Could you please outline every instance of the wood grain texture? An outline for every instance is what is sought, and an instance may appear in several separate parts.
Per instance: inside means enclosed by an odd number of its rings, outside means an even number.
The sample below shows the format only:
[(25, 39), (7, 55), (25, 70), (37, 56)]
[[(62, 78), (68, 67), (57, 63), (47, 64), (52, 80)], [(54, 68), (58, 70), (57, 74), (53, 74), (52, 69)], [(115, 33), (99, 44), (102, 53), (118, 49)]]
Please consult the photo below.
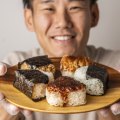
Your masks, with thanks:
[[(15, 78), (14, 77), (14, 72), (17, 68), (16, 66), (9, 68), (7, 74), (4, 76), (0, 77), (0, 92), (1, 92), (6, 96), (6, 100), (7, 100), (13, 104), (17, 106), (25, 109), (29, 109), (29, 110), (42, 112), (53, 113), (65, 114), (72, 113), (79, 113), (91, 111), (96, 110), (101, 108), (106, 107), (112, 104), (120, 99), (120, 73), (117, 71), (111, 68), (97, 63), (99, 65), (106, 68), (109, 74), (109, 89), (108, 89), (106, 94), (102, 96), (93, 96), (87, 95), (87, 104), (82, 106), (70, 107), (57, 107), (51, 106), (47, 103), (46, 99), (42, 100), (38, 102), (34, 102), (21, 92), (15, 88), (13, 87), (12, 83)], [(59, 65), (59, 63), (60, 59), (52, 58), (51, 60), (53, 61), (57, 68)]]

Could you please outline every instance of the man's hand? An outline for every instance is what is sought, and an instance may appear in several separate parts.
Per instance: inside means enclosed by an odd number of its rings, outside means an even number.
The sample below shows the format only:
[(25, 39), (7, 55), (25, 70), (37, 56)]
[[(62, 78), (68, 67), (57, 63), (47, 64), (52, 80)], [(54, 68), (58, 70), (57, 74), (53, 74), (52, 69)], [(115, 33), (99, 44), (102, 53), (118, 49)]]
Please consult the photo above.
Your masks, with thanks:
[(115, 103), (109, 107), (107, 108), (101, 109), (97, 111), (98, 115), (100, 120), (120, 120), (120, 101), (116, 103)]
[[(109, 107), (107, 108), (101, 109), (97, 111), (99, 116), (101, 117), (99, 118), (103, 118), (99, 120), (120, 120), (120, 101), (116, 102), (118, 103), (115, 103)], [(120, 70), (118, 70), (119, 71), (120, 73)]]
[[(11, 104), (5, 100), (5, 96), (1, 93), (0, 94), (0, 106), (7, 112), (11, 115), (16, 115), (20, 112), (21, 112), (26, 116), (24, 117), (29, 118), (32, 113), (31, 111), (26, 110), (19, 108), (14, 105)], [(2, 76), (6, 74), (7, 70), (7, 69), (9, 66), (7, 64), (0, 62), (0, 76)]]
[(7, 71), (7, 65), (1, 62), (0, 63), (0, 76), (6, 75), (5, 74)]
[(116, 115), (120, 114), (120, 101), (116, 103), (111, 106), (110, 108), (113, 114)]

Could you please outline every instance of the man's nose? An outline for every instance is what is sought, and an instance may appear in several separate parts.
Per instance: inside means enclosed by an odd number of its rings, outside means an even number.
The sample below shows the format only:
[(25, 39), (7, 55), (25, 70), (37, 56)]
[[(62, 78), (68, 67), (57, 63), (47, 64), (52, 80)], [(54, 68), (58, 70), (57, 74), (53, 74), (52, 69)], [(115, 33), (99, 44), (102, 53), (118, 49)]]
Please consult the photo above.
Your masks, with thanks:
[(63, 12), (65, 13), (61, 13), (56, 16), (56, 28), (72, 28), (73, 24), (72, 26), (72, 22), (70, 16), (67, 12)]

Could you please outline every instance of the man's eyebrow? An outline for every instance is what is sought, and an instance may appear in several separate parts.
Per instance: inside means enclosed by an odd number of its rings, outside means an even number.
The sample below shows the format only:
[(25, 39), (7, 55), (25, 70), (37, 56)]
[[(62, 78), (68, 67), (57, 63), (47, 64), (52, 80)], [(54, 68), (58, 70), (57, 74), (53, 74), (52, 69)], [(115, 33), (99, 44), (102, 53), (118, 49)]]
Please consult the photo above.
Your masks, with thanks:
[(41, 0), (40, 3), (45, 3), (54, 2), (54, 0)]
[[(44, 3), (54, 2), (56, 0), (42, 0), (39, 2)], [(87, 1), (85, 0), (66, 0), (70, 2), (77, 1)]]
[(71, 2), (72, 1), (87, 1), (85, 0), (67, 0)]

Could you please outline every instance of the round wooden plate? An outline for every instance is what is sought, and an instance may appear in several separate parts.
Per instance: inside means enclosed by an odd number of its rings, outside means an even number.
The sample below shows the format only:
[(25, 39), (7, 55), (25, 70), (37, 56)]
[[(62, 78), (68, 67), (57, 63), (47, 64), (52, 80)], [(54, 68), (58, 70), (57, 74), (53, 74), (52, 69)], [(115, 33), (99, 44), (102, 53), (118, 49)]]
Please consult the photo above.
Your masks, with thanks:
[(46, 99), (42, 100), (38, 102), (34, 102), (21, 92), (15, 88), (13, 87), (12, 82), (14, 79), (14, 71), (18, 68), (16, 67), (10, 67), (6, 75), (2, 77), (0, 77), (0, 92), (1, 92), (5, 95), (6, 99), (6, 100), (15, 105), (21, 108), (27, 109), (33, 111), (45, 112), (50, 113), (64, 114), (75, 113), (79, 113), (91, 111), (96, 110), (101, 108), (106, 107), (116, 102), (120, 99), (120, 73), (117, 71), (109, 67), (102, 65), (99, 64), (99, 65), (104, 67), (108, 70), (109, 76), (109, 89), (108, 89), (106, 94), (102, 96), (93, 96), (87, 95), (87, 104), (85, 105), (73, 107), (57, 107), (51, 106), (47, 103)]

